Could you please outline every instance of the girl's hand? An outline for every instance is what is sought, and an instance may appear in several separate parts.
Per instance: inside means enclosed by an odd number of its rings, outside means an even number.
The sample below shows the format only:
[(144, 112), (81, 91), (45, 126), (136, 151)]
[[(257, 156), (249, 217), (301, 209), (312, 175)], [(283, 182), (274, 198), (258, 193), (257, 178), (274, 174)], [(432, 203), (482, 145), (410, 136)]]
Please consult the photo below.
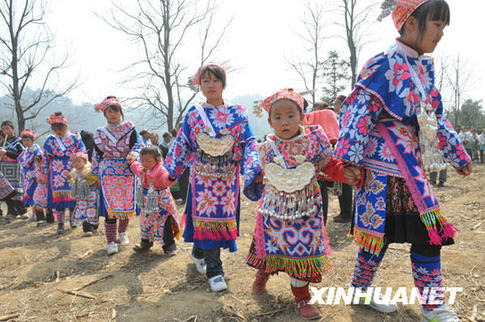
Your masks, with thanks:
[(472, 172), (472, 168), (471, 164), (468, 164), (468, 165), (460, 169), (457, 169), (457, 173), (462, 176), (465, 177), (469, 176)]
[(126, 158), (127, 162), (131, 165), (132, 163), (136, 161), (137, 158), (135, 154), (133, 153), (129, 153)]
[(349, 166), (344, 169), (344, 176), (349, 185), (358, 185), (361, 180), (361, 172), (359, 168), (354, 166)]
[(67, 180), (71, 180), (71, 178), (72, 178), (70, 173), (68, 171), (68, 174), (67, 172), (65, 176)]
[(2, 157), (6, 155), (6, 150), (2, 148), (1, 150), (0, 148), (0, 157)]

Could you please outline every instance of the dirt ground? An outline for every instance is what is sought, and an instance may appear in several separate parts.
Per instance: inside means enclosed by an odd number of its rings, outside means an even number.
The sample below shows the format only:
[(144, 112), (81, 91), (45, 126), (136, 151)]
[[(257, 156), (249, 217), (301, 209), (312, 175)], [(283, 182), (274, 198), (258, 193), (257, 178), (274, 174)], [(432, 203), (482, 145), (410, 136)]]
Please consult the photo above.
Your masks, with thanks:
[[(106, 243), (102, 227), (96, 236), (85, 238), (79, 228), (57, 238), (55, 225), (41, 227), (18, 220), (0, 224), (0, 320), (37, 321), (289, 321), (299, 320), (293, 309), (293, 300), (289, 286), (289, 278), (283, 274), (270, 278), (265, 294), (255, 296), (250, 291), (255, 272), (245, 264), (245, 257), (251, 241), (255, 220), (256, 204), (244, 200), (242, 206), (241, 236), (238, 242), (239, 252), (233, 253), (223, 252), (222, 258), (229, 290), (218, 294), (209, 292), (206, 278), (198, 274), (189, 257), (190, 244), (178, 242), (179, 254), (174, 257), (166, 257), (158, 245), (148, 254), (135, 254), (129, 245), (110, 258), (106, 254)], [(485, 196), (484, 189), (485, 166), (477, 165), (471, 177), (464, 180), (451, 171), (447, 186), (436, 191), (449, 220), (460, 229), (455, 245), (443, 248), (442, 265), (446, 286), (463, 287), (463, 293), (459, 293), (454, 306), (464, 320), (476, 321), (485, 319)], [(329, 217), (328, 232), (333, 252), (334, 267), (324, 277), (322, 283), (316, 286), (348, 287), (358, 247), (346, 235), (349, 224), (335, 224)], [(396, 313), (385, 315), (364, 307), (339, 305), (335, 306), (319, 306), (325, 321), (419, 321), (420, 307), (416, 305), (400, 306)], [(409, 245), (392, 245), (375, 280), (376, 285), (384, 287), (413, 287), (409, 257)], [(138, 240), (138, 221), (134, 220), (130, 223), (129, 236), (132, 244)], [(330, 217), (338, 212), (338, 200), (331, 194)]]

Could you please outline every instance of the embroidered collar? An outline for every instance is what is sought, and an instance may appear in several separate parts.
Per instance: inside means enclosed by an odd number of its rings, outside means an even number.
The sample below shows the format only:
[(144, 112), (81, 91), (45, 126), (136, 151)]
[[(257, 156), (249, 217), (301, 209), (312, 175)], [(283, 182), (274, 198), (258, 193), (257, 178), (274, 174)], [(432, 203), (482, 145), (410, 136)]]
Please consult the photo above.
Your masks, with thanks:
[(403, 41), (402, 39), (398, 38), (396, 40), (396, 45), (399, 51), (405, 55), (409, 57), (415, 58), (419, 58), (421, 56), (425, 54), (414, 47)]

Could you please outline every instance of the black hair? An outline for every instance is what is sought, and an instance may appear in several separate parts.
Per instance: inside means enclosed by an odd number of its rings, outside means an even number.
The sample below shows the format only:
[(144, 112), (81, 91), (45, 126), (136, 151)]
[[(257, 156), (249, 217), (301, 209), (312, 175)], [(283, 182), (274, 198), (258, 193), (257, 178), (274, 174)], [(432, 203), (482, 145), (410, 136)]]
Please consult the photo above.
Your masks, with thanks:
[(168, 132), (166, 132), (163, 134), (163, 138), (172, 137), (172, 134)]
[(10, 128), (15, 129), (12, 121), (8, 120), (5, 121), (4, 120), (1, 124), (1, 127), (5, 126), (9, 126)]
[(160, 160), (162, 156), (162, 155), (159, 148), (156, 146), (151, 146), (147, 147), (141, 148), (140, 155), (152, 155), (156, 160)]
[(172, 129), (171, 134), (173, 138), (177, 137), (177, 135), (178, 133), (176, 129)]
[[(443, 21), (446, 25), (450, 25), (450, 11), (449, 6), (445, 0), (430, 0), (420, 6), (415, 10), (411, 16), (415, 18), (418, 22), (419, 30), (419, 36), (422, 37), (425, 31), (427, 20), (436, 21)], [(404, 26), (407, 24), (404, 24), (400, 32), (402, 36), (404, 33)]]
[(5, 136), (4, 132), (1, 130), (0, 131), (0, 137), (3, 137), (4, 139)]
[(301, 108), (295, 101), (285, 98), (284, 99), (280, 99), (274, 102), (273, 103), (270, 108), (268, 113), (268, 117), (271, 117), (272, 106), (278, 102), (283, 101), (287, 101), (293, 103), (293, 104), (297, 109), (299, 113), (299, 114), (303, 121), (303, 112)]
[(313, 104), (314, 109), (316, 107), (318, 107), (324, 109), (328, 107), (329, 107), (329, 103), (325, 101), (320, 101)]
[(202, 82), (203, 77), (211, 73), (219, 80), (222, 82), (223, 89), (225, 89), (226, 85), (226, 74), (224, 70), (218, 66), (212, 65), (210, 65), (203, 69), (200, 76), (200, 80), (201, 84)]
[[(62, 130), (63, 128), (67, 128), (67, 125), (62, 123), (53, 123), (55, 124), (51, 124), (51, 129), (54, 130)], [(55, 116), (63, 116), (62, 112), (54, 112)]]

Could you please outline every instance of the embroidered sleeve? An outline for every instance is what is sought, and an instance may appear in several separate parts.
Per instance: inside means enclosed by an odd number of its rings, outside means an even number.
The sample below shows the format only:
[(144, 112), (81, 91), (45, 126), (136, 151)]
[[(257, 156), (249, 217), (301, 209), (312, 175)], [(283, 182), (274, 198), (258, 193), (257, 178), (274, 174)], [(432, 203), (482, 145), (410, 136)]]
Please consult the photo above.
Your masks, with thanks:
[(260, 199), (262, 195), (263, 187), (260, 185), (255, 183), (254, 181), (261, 171), (261, 167), (258, 154), (257, 142), (252, 130), (248, 122), (244, 122), (241, 127), (242, 133), (242, 137), (244, 148), (243, 156), (242, 161), (242, 166), (244, 169), (244, 189), (243, 191), (247, 198), (253, 201), (256, 201)]
[(90, 173), (97, 176), (99, 173), (99, 166), (101, 162), (103, 154), (103, 153), (100, 148), (102, 144), (101, 139), (99, 135), (99, 130), (97, 130), (93, 136), (94, 146), (94, 148), (92, 158), (92, 163)]
[(133, 130), (130, 137), (130, 153), (134, 153), (134, 154), (138, 155), (140, 151), (143, 147), (143, 142), (140, 135), (139, 134), (136, 129), (133, 129)]
[(433, 98), (432, 105), (436, 108), (435, 113), (437, 118), (438, 126), (437, 136), (438, 136), (439, 147), (443, 153), (443, 158), (455, 168), (459, 169), (464, 167), (472, 161), (458, 135), (443, 113), (443, 106), (440, 94), (437, 89), (434, 89), (431, 94)]
[(19, 139), (13, 147), (14, 148), (6, 148), (6, 154), (9, 158), (13, 159), (17, 159), (24, 149), (24, 147), (20, 140)]
[(136, 161), (132, 163), (130, 167), (131, 170), (135, 175), (136, 176), (141, 178), (142, 177), (144, 173), (144, 169), (142, 165), (138, 162)]
[(46, 140), (44, 144), (44, 156), (42, 162), (42, 173), (46, 175), (49, 173), (49, 165), (51, 161), (53, 154), (52, 145), (53, 139), (52, 135), (46, 139)]
[(190, 140), (191, 132), (191, 127), (188, 122), (190, 113), (190, 110), (186, 116), (183, 123), (182, 122), (182, 127), (169, 150), (169, 151), (164, 161), (164, 166), (172, 177), (179, 178), (183, 173), (185, 169), (189, 164), (195, 153), (195, 147), (194, 143)]
[(336, 158), (353, 165), (362, 166), (365, 150), (369, 140), (369, 132), (375, 127), (378, 115), (383, 110), (383, 104), (379, 99), (365, 90), (358, 87), (355, 87), (350, 97), (348, 97), (344, 104), (343, 109), (345, 112), (341, 114), (341, 124), (340, 135), (335, 148), (334, 155)]

